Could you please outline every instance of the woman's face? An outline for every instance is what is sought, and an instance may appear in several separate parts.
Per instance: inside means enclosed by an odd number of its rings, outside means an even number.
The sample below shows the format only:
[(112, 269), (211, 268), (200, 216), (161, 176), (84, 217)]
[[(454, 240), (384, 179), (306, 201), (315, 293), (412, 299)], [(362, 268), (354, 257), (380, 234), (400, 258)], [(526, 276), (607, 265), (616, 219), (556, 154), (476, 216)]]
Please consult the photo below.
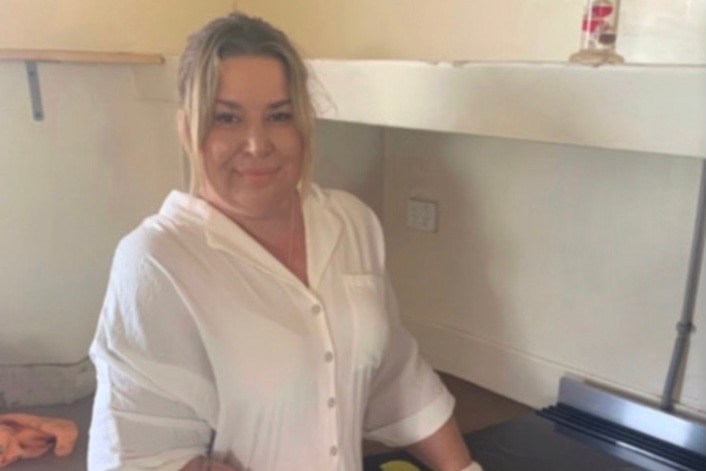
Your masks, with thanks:
[(303, 155), (303, 141), (294, 119), (293, 106), (290, 99), (283, 65), (277, 59), (255, 56), (238, 56), (224, 59), (221, 66), (212, 126), (207, 133), (202, 147), (205, 175), (201, 196), (236, 222), (288, 214), (296, 193), (301, 171)]

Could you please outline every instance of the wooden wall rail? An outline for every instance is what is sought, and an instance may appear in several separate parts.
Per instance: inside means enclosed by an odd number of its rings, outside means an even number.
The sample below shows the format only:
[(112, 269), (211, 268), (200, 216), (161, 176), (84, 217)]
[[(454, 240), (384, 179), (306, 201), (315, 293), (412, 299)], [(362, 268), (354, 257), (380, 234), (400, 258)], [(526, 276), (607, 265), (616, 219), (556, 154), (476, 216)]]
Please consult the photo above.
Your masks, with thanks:
[(58, 50), (15, 49), (0, 49), (0, 60), (43, 62), (62, 62), (85, 63), (126, 64), (160, 64), (164, 62), (164, 56), (157, 54), (131, 53), (123, 52), (80, 51)]

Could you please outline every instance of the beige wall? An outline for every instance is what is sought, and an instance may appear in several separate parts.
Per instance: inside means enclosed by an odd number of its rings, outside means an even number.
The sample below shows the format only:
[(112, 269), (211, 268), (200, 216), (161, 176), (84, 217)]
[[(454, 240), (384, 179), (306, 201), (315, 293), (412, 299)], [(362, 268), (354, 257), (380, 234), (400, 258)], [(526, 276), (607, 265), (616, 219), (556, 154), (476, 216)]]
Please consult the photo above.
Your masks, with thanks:
[(179, 0), (1, 0), (0, 5), (0, 48), (26, 48), (113, 51), (175, 54), (181, 50), (185, 36), (212, 17), (229, 12), (233, 6), (233, 0), (215, 0), (201, 1)]
[[(288, 0), (239, 0), (236, 5), (243, 10), (261, 15), (279, 25), (293, 36), (308, 55), (313, 57), (346, 58), (398, 58), (444, 60), (478, 59), (483, 60), (511, 60), (532, 57), (538, 60), (550, 60), (570, 54), (578, 41), (574, 25), (563, 20), (570, 17), (575, 7), (565, 0), (514, 0), (492, 1), (447, 0), (443, 1), (417, 0), (396, 1), (390, 0), (335, 1), (323, 0), (309, 0), (293, 2)], [(544, 12), (540, 19), (535, 12)], [(532, 24), (529, 20), (537, 20), (539, 24)], [(555, 38), (567, 38), (563, 43)]]
[[(238, 8), (267, 18), (289, 33), (309, 57), (344, 58), (385, 58), (439, 60), (540, 61), (565, 61), (578, 47), (580, 35), (579, 24), (584, 4), (584, 0), (498, 0), (490, 1), (468, 0), (358, 0), (354, 1), (310, 0), (236, 0)], [(618, 48), (628, 62), (706, 64), (706, 0), (623, 0)]]
[[(584, 1), (580, 0), (503, 0), (482, 2), (477, 0), (355, 0), (210, 0), (197, 2), (186, 0), (3, 0), (0, 4), (0, 48), (40, 48), (145, 52), (177, 54), (182, 47), (185, 36), (209, 19), (237, 8), (265, 17), (289, 33), (309, 57), (352, 58), (384, 58), (440, 60), (563, 61), (578, 48), (579, 40), (579, 23)], [(622, 0), (620, 31), (618, 48), (629, 62), (706, 64), (706, 0)]]

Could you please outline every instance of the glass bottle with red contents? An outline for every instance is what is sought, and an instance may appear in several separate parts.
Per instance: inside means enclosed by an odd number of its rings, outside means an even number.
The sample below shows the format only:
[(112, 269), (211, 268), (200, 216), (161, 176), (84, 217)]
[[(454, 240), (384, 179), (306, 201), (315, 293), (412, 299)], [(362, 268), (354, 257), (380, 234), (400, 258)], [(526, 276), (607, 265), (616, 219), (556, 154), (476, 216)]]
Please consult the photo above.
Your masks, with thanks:
[(623, 57), (616, 53), (615, 48), (617, 34), (620, 0), (587, 0), (581, 23), (581, 49), (570, 57), (570, 61), (595, 65), (599, 65), (607, 63), (624, 63)]

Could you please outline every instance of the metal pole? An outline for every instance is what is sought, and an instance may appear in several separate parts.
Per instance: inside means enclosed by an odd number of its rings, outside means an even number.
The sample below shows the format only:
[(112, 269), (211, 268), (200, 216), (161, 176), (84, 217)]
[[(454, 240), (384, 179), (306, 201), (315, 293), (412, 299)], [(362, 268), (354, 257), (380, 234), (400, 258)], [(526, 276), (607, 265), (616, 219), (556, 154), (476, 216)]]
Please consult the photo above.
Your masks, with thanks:
[(689, 342), (689, 336), (694, 329), (693, 318), (701, 266), (704, 249), (704, 240), (706, 236), (706, 159), (704, 159), (702, 165), (699, 195), (697, 202), (696, 219), (685, 294), (682, 315), (676, 327), (678, 333), (662, 396), (661, 409), (667, 411), (672, 411), (675, 391), (679, 374), (685, 365)]
[(33, 116), (36, 121), (43, 121), (44, 116), (38, 70), (36, 62), (32, 61), (26, 61), (26, 68), (32, 108), (32, 112)]

